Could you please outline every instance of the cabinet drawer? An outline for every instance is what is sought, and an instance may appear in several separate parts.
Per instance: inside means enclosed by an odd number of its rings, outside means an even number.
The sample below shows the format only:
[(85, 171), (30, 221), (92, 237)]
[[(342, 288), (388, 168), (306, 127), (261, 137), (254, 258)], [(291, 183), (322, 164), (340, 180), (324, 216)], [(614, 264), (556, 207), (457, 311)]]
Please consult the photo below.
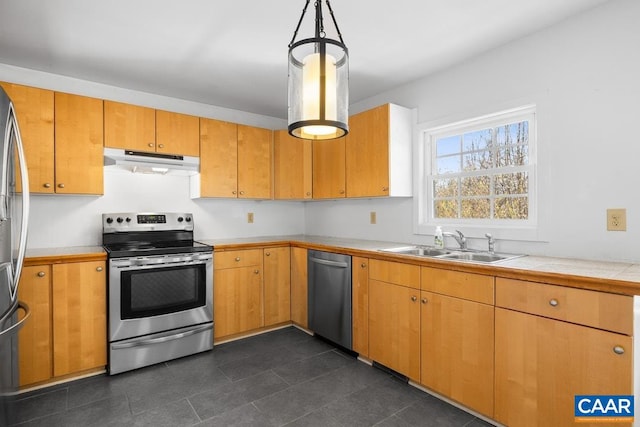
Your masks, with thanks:
[(370, 260), (369, 278), (371, 279), (399, 285), (413, 288), (420, 289), (420, 267), (418, 266), (393, 262), (374, 260)]
[(215, 252), (214, 257), (214, 269), (221, 269), (241, 267), (256, 265), (262, 265), (262, 255), (263, 251), (260, 249), (253, 249), (251, 250), (245, 250), (222, 252)]
[(496, 278), (496, 305), (506, 308), (593, 327), (625, 334), (632, 335), (633, 325), (633, 305), (632, 297), (587, 290), (510, 279)]
[(421, 286), (422, 290), (428, 291), (487, 304), (494, 305), (494, 277), (491, 276), (425, 267), (422, 267), (422, 271)]

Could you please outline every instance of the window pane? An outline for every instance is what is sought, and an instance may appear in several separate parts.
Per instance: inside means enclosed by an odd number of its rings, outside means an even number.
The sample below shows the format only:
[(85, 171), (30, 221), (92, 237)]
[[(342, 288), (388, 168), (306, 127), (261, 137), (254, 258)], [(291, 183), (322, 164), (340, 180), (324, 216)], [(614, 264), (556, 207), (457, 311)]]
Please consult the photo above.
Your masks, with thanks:
[(528, 138), (529, 128), (527, 120), (522, 122), (514, 123), (501, 126), (496, 128), (496, 141), (498, 145), (519, 144), (528, 144)]
[(495, 199), (495, 208), (494, 206), (495, 217), (499, 219), (528, 219), (528, 197), (518, 197), (508, 198), (504, 197)]
[(484, 150), (490, 145), (492, 136), (491, 133), (492, 129), (486, 129), (464, 134), (463, 139), (463, 151), (467, 152), (477, 150)]
[(461, 218), (490, 218), (490, 199), (463, 199), (461, 202)]
[(452, 179), (438, 179), (434, 180), (434, 197), (437, 198), (449, 197), (453, 197), (457, 196), (458, 192), (458, 178)]
[(517, 172), (519, 173), (503, 174), (499, 174), (494, 177), (495, 193), (498, 194), (509, 194), (513, 195), (520, 194), (528, 194), (528, 172)]
[(480, 151), (478, 152), (467, 153), (463, 154), (463, 171), (484, 170), (493, 168), (493, 166), (490, 151)]
[(438, 174), (453, 173), (457, 173), (461, 171), (460, 164), (460, 156), (448, 156), (450, 157), (437, 158), (436, 160), (437, 164), (436, 169)]
[(490, 195), (490, 176), (475, 176), (473, 177), (466, 177), (462, 178), (461, 187), (461, 196), (475, 196)]
[(514, 166), (520, 166), (528, 164), (529, 160), (528, 153), (528, 145), (511, 145), (509, 146), (504, 146), (500, 147), (497, 151), (497, 158), (496, 165), (497, 167)]
[(457, 202), (454, 200), (436, 200), (434, 203), (434, 218), (458, 218), (457, 206)]
[(438, 157), (458, 153), (460, 152), (460, 144), (461, 138), (459, 134), (454, 136), (447, 137), (445, 138), (437, 139), (436, 144), (436, 156)]

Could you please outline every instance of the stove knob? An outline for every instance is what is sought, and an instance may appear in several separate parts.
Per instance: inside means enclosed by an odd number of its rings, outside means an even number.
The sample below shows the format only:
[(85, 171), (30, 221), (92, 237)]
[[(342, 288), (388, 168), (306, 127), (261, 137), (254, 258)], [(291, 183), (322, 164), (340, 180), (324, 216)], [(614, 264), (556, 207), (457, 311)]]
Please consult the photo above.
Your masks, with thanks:
[(184, 218), (183, 220), (183, 217), (180, 216), (177, 218), (178, 222), (181, 222), (179, 223), (183, 222)]
[(186, 222), (191, 222), (192, 218), (191, 220), (191, 217), (186, 217)]
[(114, 221), (113, 220), (111, 217), (107, 217), (106, 220), (107, 223), (110, 224)]
[(122, 223), (124, 221), (123, 218), (119, 217), (118, 217), (116, 221), (119, 223)]
[(131, 222), (131, 218), (129, 217), (127, 217), (126, 220), (127, 223)]

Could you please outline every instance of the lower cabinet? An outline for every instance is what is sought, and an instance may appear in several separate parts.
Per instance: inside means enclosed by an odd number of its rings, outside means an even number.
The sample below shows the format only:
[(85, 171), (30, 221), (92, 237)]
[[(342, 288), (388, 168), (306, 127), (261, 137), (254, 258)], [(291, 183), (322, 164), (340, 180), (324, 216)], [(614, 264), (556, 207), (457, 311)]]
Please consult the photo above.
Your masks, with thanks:
[(80, 262), (31, 266), (24, 267), (19, 292), (19, 298), (28, 304), (32, 311), (32, 316), (19, 334), (19, 347), (20, 385), (24, 386), (43, 382), (51, 379), (104, 367), (107, 361), (106, 284), (105, 261)]
[(289, 247), (275, 247), (273, 248), (239, 250), (216, 252), (214, 258), (214, 339), (228, 337), (267, 326), (271, 326), (291, 321), (291, 283), (290, 278), (291, 264)]
[(263, 298), (262, 279), (263, 255), (261, 249), (217, 252), (214, 257), (214, 338), (224, 337), (259, 328), (264, 325), (263, 310)]
[(371, 359), (410, 378), (416, 382), (420, 382), (420, 305), (419, 301), (420, 293), (419, 287), (420, 267), (399, 263), (374, 260), (370, 260), (369, 277), (369, 355)]
[(369, 358), (369, 260), (365, 258), (353, 256), (352, 261), (352, 349), (361, 356)]
[(307, 261), (307, 248), (291, 247), (291, 318), (292, 322), (304, 328), (308, 328), (308, 284)]

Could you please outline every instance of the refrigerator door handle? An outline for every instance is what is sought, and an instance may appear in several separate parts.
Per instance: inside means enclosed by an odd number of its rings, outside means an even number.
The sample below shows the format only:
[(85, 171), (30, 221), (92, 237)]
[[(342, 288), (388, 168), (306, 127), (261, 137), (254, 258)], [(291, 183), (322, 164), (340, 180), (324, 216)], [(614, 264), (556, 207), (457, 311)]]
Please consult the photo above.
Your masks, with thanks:
[(28, 173), (25, 155), (18, 123), (13, 104), (9, 105), (9, 128), (13, 130), (16, 142), (16, 147), (18, 154), (22, 187), (22, 216), (17, 259), (15, 270), (13, 273), (13, 285), (12, 298), (16, 301), (18, 291), (19, 281), (25, 256), (27, 241), (27, 236), (30, 200), (29, 199), (29, 186)]
[[(30, 317), (31, 313), (29, 306), (25, 303), (21, 301), (18, 301), (18, 309), (22, 309), (25, 313), (24, 317), (19, 321), (10, 327), (6, 329), (0, 331), (0, 336), (7, 334), (11, 334), (16, 332), (23, 327), (28, 318)], [(13, 315), (14, 311), (10, 314)]]
[[(5, 262), (0, 264), (0, 275), (5, 275), (4, 280), (7, 284), (9, 293), (8, 295), (12, 298), (12, 302), (14, 302), (13, 297), (13, 285), (12, 262)], [(3, 316), (0, 320), (0, 325), (4, 321), (6, 316)]]

